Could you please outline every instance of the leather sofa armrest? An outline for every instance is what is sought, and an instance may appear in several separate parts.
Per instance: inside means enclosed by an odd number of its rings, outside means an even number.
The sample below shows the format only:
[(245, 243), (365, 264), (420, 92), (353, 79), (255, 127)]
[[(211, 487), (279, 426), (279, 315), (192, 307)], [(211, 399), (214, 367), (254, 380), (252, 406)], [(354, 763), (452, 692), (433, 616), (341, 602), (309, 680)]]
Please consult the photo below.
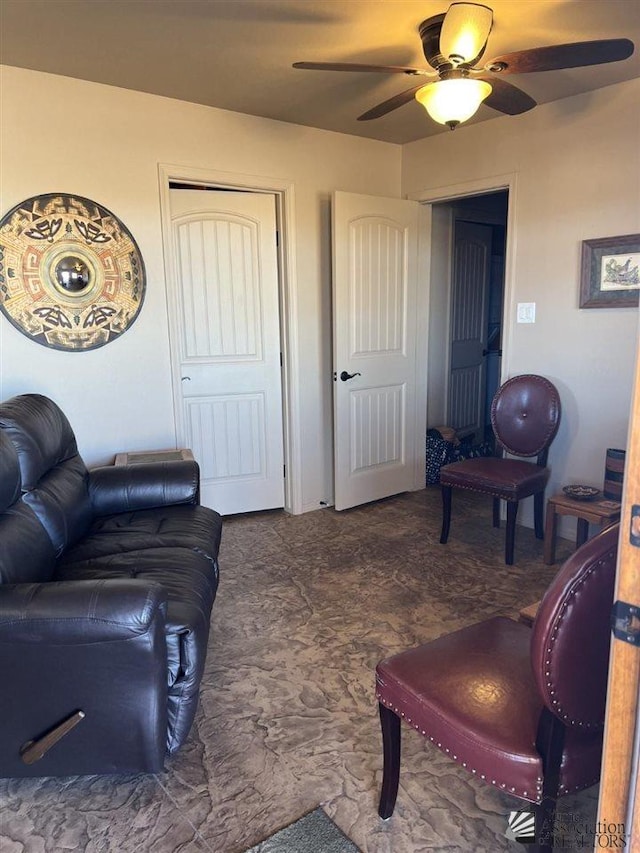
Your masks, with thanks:
[(199, 466), (194, 460), (159, 462), (121, 466), (107, 466), (95, 468), (89, 471), (89, 491), (95, 515), (107, 515), (179, 504), (188, 504), (195, 505), (199, 503)]
[(0, 585), (0, 644), (9, 644), (16, 647), (23, 643), (66, 645), (105, 643), (135, 638), (145, 634), (158, 622), (163, 630), (166, 618), (166, 592), (160, 584), (132, 579), (110, 579)]
[(166, 592), (159, 584), (128, 578), (0, 585), (0, 669), (8, 687), (0, 692), (0, 777), (65, 776), (111, 773), (159, 772), (166, 754), (168, 706), (166, 624)]

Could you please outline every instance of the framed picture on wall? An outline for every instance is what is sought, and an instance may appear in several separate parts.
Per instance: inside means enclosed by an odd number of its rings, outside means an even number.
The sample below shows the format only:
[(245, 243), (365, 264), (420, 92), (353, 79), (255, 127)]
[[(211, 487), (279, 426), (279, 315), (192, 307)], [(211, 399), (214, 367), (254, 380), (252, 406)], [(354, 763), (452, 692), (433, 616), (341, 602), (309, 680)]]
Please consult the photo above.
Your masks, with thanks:
[(639, 305), (640, 283), (640, 234), (633, 234), (582, 241), (582, 252), (580, 298), (580, 308), (634, 307)]

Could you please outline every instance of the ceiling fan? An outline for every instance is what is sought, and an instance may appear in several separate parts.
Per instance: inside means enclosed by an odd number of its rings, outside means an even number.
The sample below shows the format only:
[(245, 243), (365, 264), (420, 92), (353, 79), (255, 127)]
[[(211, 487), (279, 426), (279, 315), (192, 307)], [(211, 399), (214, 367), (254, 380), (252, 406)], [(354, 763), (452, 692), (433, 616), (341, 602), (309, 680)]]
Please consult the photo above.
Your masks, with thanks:
[(534, 48), (501, 55), (478, 67), (486, 48), (493, 21), (493, 11), (488, 7), (477, 3), (455, 2), (447, 11), (427, 19), (418, 26), (423, 50), (430, 69), (401, 66), (385, 66), (351, 63), (311, 62), (295, 62), (294, 69), (396, 73), (421, 78), (418, 84), (382, 102), (358, 117), (359, 122), (381, 117), (417, 98), (434, 120), (453, 129), (473, 116), (483, 101), (492, 108), (507, 115), (517, 115), (536, 107), (536, 101), (522, 90), (497, 76), (580, 67), (613, 62), (628, 58), (635, 51), (633, 42), (625, 38), (588, 41)]

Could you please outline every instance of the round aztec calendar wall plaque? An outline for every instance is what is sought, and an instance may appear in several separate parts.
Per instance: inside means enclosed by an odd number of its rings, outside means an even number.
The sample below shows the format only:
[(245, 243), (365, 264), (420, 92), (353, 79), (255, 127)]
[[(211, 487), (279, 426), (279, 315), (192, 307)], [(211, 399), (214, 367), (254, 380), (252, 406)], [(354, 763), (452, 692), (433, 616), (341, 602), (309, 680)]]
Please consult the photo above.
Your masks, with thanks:
[(19, 331), (42, 345), (59, 350), (84, 351), (100, 347), (116, 339), (132, 325), (141, 310), (145, 289), (145, 272), (143, 260), (134, 238), (122, 222), (102, 205), (81, 196), (58, 193), (50, 193), (29, 198), (17, 205), (0, 220), (0, 310)]

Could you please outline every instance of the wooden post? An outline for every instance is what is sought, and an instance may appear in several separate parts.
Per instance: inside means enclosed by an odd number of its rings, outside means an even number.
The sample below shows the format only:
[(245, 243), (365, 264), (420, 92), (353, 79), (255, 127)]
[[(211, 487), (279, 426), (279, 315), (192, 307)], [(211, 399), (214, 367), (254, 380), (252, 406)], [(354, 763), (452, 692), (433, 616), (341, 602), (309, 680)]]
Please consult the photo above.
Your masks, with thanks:
[[(625, 824), (627, 850), (640, 850), (640, 792), (634, 774), (634, 750), (638, 751), (638, 744), (634, 742), (637, 727), (640, 727), (640, 709), (638, 703), (640, 676), (640, 648), (614, 637), (611, 649), (604, 747), (598, 816), (598, 825)], [(632, 544), (631, 538), (633, 506), (640, 506), (640, 348), (637, 357), (634, 392), (630, 420), (623, 499), (615, 599), (640, 607), (640, 546)], [(639, 518), (634, 520), (634, 533), (639, 533), (635, 528), (640, 522)]]

